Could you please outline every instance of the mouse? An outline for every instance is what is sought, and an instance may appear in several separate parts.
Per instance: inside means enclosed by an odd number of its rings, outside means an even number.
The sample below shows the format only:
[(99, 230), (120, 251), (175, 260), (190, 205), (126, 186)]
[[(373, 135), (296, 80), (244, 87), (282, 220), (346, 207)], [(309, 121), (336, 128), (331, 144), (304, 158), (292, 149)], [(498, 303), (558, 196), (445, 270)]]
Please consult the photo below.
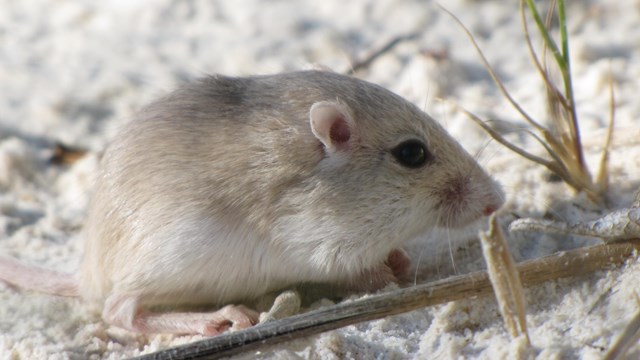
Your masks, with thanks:
[[(402, 245), (436, 227), (460, 228), (496, 211), (504, 202), (500, 187), (439, 123), (404, 98), (378, 85), (357, 78), (328, 71), (312, 70), (242, 77), (213, 75), (185, 84), (141, 109), (113, 138), (104, 151), (83, 230), (84, 255), (77, 273), (64, 273), (34, 266), (9, 257), (0, 257), (0, 280), (20, 287), (62, 296), (79, 297), (100, 307), (105, 322), (134, 332), (215, 335), (231, 328), (247, 328), (257, 323), (258, 313), (244, 303), (269, 292), (302, 283), (328, 283), (359, 291), (376, 291), (406, 275), (411, 262)], [(188, 310), (202, 306), (216, 306), (216, 311), (204, 312)]]

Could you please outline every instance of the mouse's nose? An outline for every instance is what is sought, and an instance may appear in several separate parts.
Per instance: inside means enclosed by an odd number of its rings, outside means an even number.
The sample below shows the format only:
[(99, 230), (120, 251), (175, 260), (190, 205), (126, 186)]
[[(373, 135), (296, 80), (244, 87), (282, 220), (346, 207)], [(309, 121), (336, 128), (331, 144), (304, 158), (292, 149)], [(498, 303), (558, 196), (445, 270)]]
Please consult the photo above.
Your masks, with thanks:
[(496, 205), (489, 205), (485, 207), (483, 211), (483, 215), (488, 216), (494, 213), (500, 207)]

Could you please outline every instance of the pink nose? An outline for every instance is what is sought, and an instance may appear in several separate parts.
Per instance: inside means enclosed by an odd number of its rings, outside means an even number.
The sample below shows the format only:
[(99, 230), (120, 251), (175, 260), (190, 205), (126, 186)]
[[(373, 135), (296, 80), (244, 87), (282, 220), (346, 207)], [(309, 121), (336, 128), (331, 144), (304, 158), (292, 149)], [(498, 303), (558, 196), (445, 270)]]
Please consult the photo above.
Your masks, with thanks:
[(495, 212), (499, 207), (500, 206), (493, 205), (489, 205), (484, 208), (483, 213), (486, 216), (488, 216)]

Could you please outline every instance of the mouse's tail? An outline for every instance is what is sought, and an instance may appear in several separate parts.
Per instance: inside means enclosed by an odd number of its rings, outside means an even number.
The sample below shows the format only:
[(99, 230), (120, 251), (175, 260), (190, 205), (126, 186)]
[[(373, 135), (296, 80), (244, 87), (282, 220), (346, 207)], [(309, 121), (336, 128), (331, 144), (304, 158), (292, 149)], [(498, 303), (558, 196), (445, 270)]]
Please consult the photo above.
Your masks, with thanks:
[(78, 280), (71, 274), (42, 268), (23, 263), (13, 258), (0, 256), (0, 281), (22, 288), (60, 296), (75, 297), (79, 296), (79, 291)]

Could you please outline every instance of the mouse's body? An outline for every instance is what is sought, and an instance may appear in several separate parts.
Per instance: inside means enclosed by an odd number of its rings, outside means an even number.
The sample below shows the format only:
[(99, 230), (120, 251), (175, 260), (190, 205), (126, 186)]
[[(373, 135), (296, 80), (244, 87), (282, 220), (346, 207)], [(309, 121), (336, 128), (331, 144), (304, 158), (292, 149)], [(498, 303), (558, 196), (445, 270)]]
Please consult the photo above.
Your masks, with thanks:
[(103, 303), (105, 320), (130, 329), (145, 332), (190, 332), (215, 333), (234, 321), (246, 326), (255, 320), (255, 314), (244, 307), (227, 307), (207, 318), (206, 314), (182, 313), (151, 315), (140, 310), (154, 305), (175, 306), (198, 304), (223, 305), (254, 298), (267, 292), (302, 282), (327, 282), (364, 289), (377, 289), (394, 280), (406, 258), (399, 249), (403, 243), (437, 226), (462, 226), (497, 209), (503, 203), (496, 185), (477, 164), (434, 120), (404, 99), (376, 85), (331, 72), (309, 71), (243, 78), (212, 76), (184, 86), (147, 107), (114, 139), (105, 152), (85, 228), (86, 248), (76, 287), (82, 297)]

